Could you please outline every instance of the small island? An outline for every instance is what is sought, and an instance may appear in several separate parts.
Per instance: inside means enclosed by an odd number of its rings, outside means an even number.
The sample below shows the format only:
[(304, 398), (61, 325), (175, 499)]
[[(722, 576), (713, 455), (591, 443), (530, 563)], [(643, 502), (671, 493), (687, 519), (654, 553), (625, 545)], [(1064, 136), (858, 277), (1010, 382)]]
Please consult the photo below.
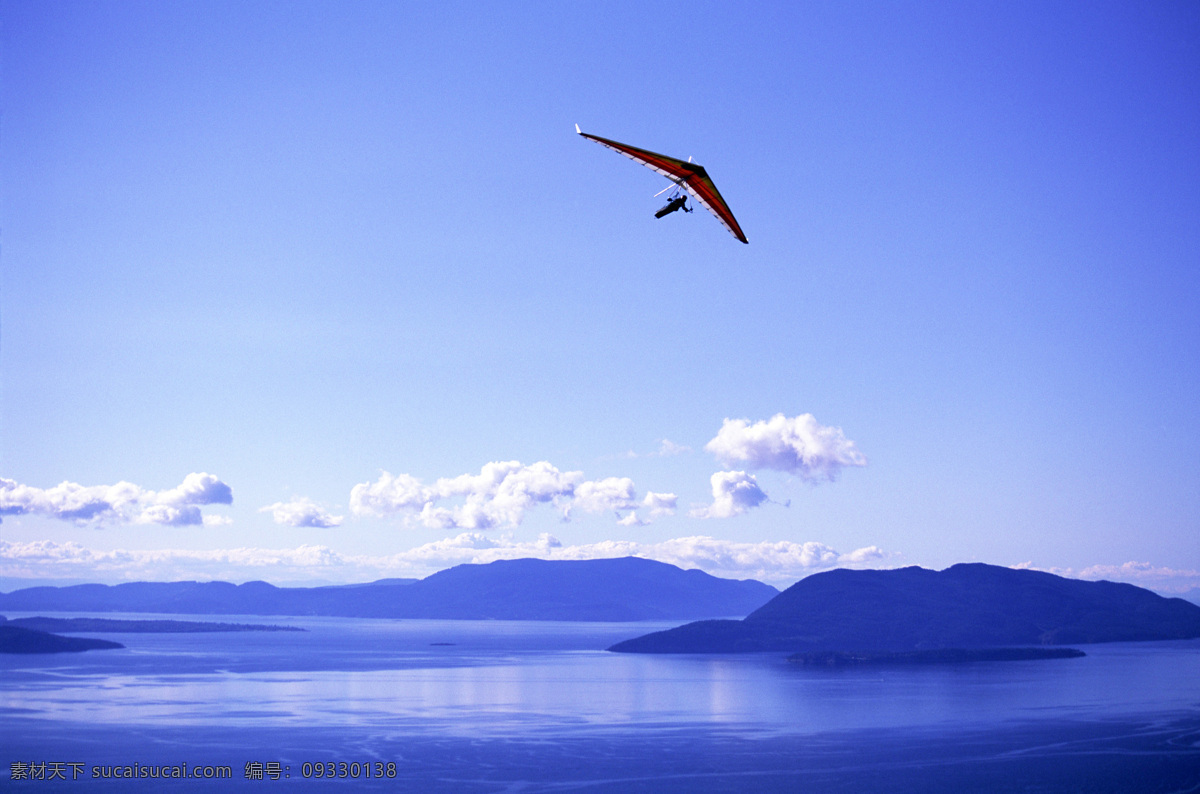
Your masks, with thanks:
[(44, 654), (106, 649), (120, 649), (126, 647), (119, 643), (106, 640), (89, 638), (65, 637), (43, 631), (4, 624), (0, 624), (0, 653), (11, 654)]
[(172, 620), (134, 620), (91, 618), (52, 618), (40, 616), (7, 620), (4, 625), (57, 633), (186, 633), (264, 631), (307, 631), (302, 628), (289, 626)]
[(1086, 656), (1084, 652), (1074, 648), (1022, 647), (999, 647), (995, 648), (951, 648), (904, 651), (855, 652), (823, 651), (797, 653), (788, 657), (786, 661), (808, 667), (835, 667), (918, 665), (1000, 661), (1018, 661), (1052, 659), (1078, 658)]
[(113, 641), (93, 638), (63, 637), (59, 633), (178, 633), (268, 631), (306, 631), (301, 628), (288, 626), (164, 620), (132, 620), (89, 618), (53, 618), (37, 616), (10, 620), (0, 614), (0, 654), (30, 654), (76, 652), (105, 649), (122, 649), (125, 645)]

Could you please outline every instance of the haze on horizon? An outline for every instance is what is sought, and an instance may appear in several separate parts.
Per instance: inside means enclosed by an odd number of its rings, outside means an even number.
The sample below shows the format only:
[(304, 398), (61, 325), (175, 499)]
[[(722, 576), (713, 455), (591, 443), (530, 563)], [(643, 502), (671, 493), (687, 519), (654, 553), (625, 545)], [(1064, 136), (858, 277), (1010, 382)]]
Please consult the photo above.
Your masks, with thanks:
[[(1200, 585), (1200, 223), (1200, 10), (1193, 4), (765, 4), (751, 12), (718, 3), (627, 13), (570, 5), (207, 2), (9, 2), (0, 7), (0, 229), (0, 590), (38, 582), (208, 579), (303, 584), (424, 575), (455, 564), (521, 556), (574, 559), (632, 554), (781, 586), (831, 566), (946, 568), (960, 560), (1019, 565), (1178, 592)], [(573, 127), (704, 164), (752, 241), (743, 246), (704, 213), (653, 218), (664, 179), (578, 138)]]

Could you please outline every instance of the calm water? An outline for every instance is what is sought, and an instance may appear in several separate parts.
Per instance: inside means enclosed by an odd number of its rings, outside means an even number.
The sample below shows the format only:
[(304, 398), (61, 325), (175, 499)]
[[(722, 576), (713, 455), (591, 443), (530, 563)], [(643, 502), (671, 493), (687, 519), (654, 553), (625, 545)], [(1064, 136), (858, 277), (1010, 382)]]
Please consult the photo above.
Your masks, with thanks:
[[(304, 762), (392, 763), (394, 778), (342, 780), (333, 785), (428, 791), (696, 791), (1007, 790), (1200, 791), (1200, 641), (1084, 646), (1085, 659), (818, 672), (789, 665), (777, 654), (723, 657), (623, 655), (602, 651), (614, 642), (674, 624), (347, 620), (327, 618), (220, 617), (221, 621), (287, 623), (309, 631), (217, 634), (111, 634), (126, 650), (0, 658), (4, 756), (0, 785), (127, 790), (129, 781), (92, 780), (92, 766), (207, 764), (229, 766), (238, 785), (305, 789), (319, 783), (304, 777)], [(83, 763), (81, 779), (59, 784), (9, 781), (12, 762)], [(291, 776), (277, 781), (245, 780), (246, 762), (279, 763)], [(179, 783), (186, 790), (221, 790), (229, 784), (195, 779)], [(162, 780), (145, 780), (142, 789), (163, 789)]]

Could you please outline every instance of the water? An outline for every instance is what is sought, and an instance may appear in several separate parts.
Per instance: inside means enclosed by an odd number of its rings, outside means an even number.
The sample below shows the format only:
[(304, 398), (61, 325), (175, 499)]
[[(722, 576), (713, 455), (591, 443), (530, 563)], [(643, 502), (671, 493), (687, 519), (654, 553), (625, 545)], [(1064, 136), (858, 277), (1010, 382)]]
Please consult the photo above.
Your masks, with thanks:
[[(819, 671), (790, 665), (778, 654), (727, 656), (649, 656), (606, 653), (603, 648), (623, 639), (674, 625), (483, 621), (403, 621), (319, 618), (228, 617), (228, 622), (273, 622), (304, 627), (308, 631), (201, 634), (104, 634), (127, 645), (126, 650), (0, 658), (3, 754), (0, 787), (169, 790), (162, 780), (121, 781), (92, 777), (125, 765), (228, 766), (237, 786), (313, 787), (314, 762), (347, 762), (345, 785), (419, 791), (1024, 791), (1200, 791), (1200, 641), (1083, 646), (1083, 659)], [(79, 764), (79, 779), (58, 783), (9, 781), (12, 762)], [(247, 763), (279, 764), (280, 781), (246, 780)], [(178, 780), (179, 790), (220, 790), (230, 782)], [(363, 767), (374, 763), (386, 778), (366, 778)]]

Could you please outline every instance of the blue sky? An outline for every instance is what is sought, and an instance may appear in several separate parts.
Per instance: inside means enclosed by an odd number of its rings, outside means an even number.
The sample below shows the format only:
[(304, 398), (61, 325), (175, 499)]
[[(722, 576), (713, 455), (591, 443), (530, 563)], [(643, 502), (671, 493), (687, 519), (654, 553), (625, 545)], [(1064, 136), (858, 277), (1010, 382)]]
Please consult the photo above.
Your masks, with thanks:
[[(0, 359), (2, 374), (0, 574), (5, 589), (38, 581), (215, 578), (293, 583), (371, 580), (506, 556), (582, 557), (632, 553), (782, 585), (833, 564), (942, 567), (974, 560), (1177, 588), (1200, 585), (1200, 10), (1191, 3), (964, 3), (596, 4), (6, 2), (2, 8)], [(573, 134), (582, 130), (704, 164), (751, 240), (742, 246), (705, 212), (654, 219), (663, 178)]]

